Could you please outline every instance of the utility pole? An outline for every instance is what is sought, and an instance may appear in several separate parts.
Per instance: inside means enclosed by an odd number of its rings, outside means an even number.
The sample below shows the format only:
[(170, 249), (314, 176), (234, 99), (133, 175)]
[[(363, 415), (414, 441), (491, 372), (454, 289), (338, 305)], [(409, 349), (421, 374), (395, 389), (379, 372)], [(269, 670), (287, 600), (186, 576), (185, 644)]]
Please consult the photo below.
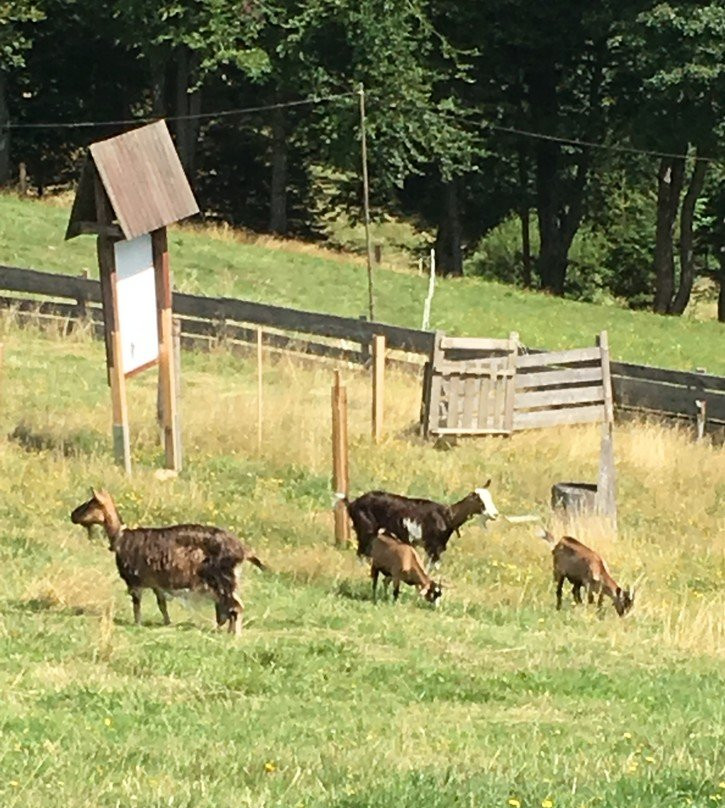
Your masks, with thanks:
[(366, 132), (365, 93), (364, 86), (361, 81), (359, 87), (361, 142), (363, 181), (364, 215), (367, 261), (369, 317), (370, 321), (374, 321), (374, 301), (372, 267), (373, 263), (370, 230), (369, 185), (367, 159)]

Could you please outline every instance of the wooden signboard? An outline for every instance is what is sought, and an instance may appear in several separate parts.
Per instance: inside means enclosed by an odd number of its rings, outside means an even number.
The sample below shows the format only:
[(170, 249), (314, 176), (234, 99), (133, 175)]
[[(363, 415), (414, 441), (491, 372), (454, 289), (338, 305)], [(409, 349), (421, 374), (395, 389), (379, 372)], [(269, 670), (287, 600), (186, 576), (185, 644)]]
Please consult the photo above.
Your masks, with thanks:
[(131, 461), (125, 378), (157, 364), (159, 375), (159, 395), (166, 468), (179, 471), (181, 463), (181, 446), (178, 426), (172, 314), (172, 291), (166, 230), (167, 225), (199, 211), (164, 122), (158, 122), (92, 145), (82, 172), (66, 234), (67, 239), (83, 233), (96, 233), (98, 238), (98, 257), (103, 303), (108, 377), (112, 399), (114, 456), (130, 475)]

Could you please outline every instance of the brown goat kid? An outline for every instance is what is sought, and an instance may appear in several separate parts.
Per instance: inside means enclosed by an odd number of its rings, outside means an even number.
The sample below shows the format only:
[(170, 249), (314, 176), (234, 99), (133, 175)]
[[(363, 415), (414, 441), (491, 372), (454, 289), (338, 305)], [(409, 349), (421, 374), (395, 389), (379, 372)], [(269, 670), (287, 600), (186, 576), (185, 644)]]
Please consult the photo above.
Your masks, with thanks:
[(372, 588), (374, 602), (376, 598), (378, 578), (381, 572), (386, 578), (386, 588), (391, 578), (393, 582), (393, 597), (397, 602), (401, 582), (417, 587), (421, 596), (434, 605), (442, 595), (442, 587), (428, 576), (415, 549), (411, 546), (384, 532), (380, 531), (372, 541), (370, 547)]
[(74, 509), (70, 517), (72, 522), (90, 529), (94, 525), (102, 525), (108, 538), (110, 551), (114, 552), (119, 574), (126, 584), (132, 600), (135, 624), (141, 623), (141, 597), (144, 589), (153, 589), (165, 624), (170, 624), (166, 598), (168, 592), (188, 590), (210, 594), (215, 602), (217, 623), (220, 627), (228, 622), (229, 633), (240, 633), (243, 605), (238, 595), (240, 565), (246, 560), (264, 570), (262, 562), (233, 535), (219, 528), (194, 524), (184, 524), (157, 528), (139, 527), (130, 529), (123, 524), (111, 495), (107, 491), (91, 489), (92, 498)]
[(594, 600), (594, 595), (598, 594), (598, 608), (602, 607), (603, 599), (605, 595), (611, 599), (619, 616), (624, 616), (634, 605), (635, 591), (634, 586), (631, 590), (621, 588), (610, 574), (606, 564), (600, 555), (572, 537), (564, 536), (558, 542), (549, 531), (543, 530), (541, 536), (552, 548), (553, 564), (553, 575), (556, 585), (557, 609), (561, 609), (563, 585), (566, 579), (571, 583), (574, 600), (578, 603), (582, 603), (581, 588), (586, 588), (590, 605)]

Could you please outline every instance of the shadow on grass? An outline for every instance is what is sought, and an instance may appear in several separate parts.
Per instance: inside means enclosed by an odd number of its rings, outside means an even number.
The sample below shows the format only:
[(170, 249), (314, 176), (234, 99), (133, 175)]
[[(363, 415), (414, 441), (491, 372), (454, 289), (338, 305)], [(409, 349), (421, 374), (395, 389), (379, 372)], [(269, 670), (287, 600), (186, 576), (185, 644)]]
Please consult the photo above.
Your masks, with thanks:
[(82, 430), (64, 435), (56, 435), (48, 431), (40, 430), (21, 421), (8, 436), (9, 440), (17, 444), (28, 452), (42, 452), (46, 451), (59, 453), (66, 457), (75, 457), (90, 454), (102, 450), (104, 443), (103, 437), (97, 432), (86, 430)]
[(46, 613), (66, 617), (76, 617), (81, 615), (92, 614), (93, 612), (85, 607), (79, 606), (62, 606), (57, 601), (50, 597), (41, 597), (43, 596), (22, 600), (18, 599), (6, 601), (3, 605), (3, 611), (37, 614)]

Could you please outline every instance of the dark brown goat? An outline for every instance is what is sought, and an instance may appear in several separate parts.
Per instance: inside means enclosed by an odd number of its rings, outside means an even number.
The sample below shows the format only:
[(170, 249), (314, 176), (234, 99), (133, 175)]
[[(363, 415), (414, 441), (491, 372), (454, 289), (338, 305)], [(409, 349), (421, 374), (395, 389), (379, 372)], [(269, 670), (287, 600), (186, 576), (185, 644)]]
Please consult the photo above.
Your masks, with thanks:
[(73, 523), (85, 526), (89, 531), (93, 525), (103, 525), (109, 541), (109, 548), (115, 555), (118, 572), (126, 584), (132, 600), (135, 624), (141, 623), (141, 598), (143, 589), (153, 589), (165, 624), (170, 623), (165, 593), (182, 590), (200, 591), (211, 595), (215, 602), (217, 623), (220, 627), (228, 620), (228, 630), (233, 633), (240, 632), (243, 605), (237, 594), (240, 566), (245, 559), (263, 570), (265, 565), (233, 535), (219, 528), (194, 524), (184, 524), (158, 528), (141, 527), (130, 529), (123, 524), (110, 493), (92, 489), (92, 498), (74, 509), (70, 517)]
[(402, 542), (395, 537), (380, 531), (371, 542), (371, 571), (373, 595), (373, 600), (376, 600), (376, 592), (379, 574), (385, 575), (388, 583), (392, 578), (393, 584), (393, 597), (397, 602), (401, 581), (409, 585), (417, 587), (421, 596), (434, 605), (442, 595), (442, 588), (440, 584), (433, 581), (424, 570), (416, 550), (410, 545)]
[(609, 572), (606, 564), (600, 555), (572, 537), (564, 536), (558, 542), (549, 531), (545, 530), (540, 535), (552, 548), (554, 580), (556, 584), (557, 609), (561, 609), (564, 581), (568, 580), (572, 585), (572, 593), (577, 603), (582, 603), (581, 588), (586, 588), (590, 605), (594, 600), (594, 595), (598, 593), (598, 607), (601, 608), (605, 594), (611, 598), (619, 616), (624, 616), (634, 605), (635, 589), (622, 589), (612, 577)]
[(351, 501), (344, 497), (340, 497), (345, 503), (357, 537), (359, 556), (370, 556), (372, 541), (381, 529), (405, 542), (422, 545), (428, 558), (430, 565), (437, 564), (446, 548), (451, 535), (473, 516), (480, 514), (487, 520), (495, 520), (499, 515), (489, 491), (490, 479), (482, 488), (478, 488), (451, 506), (424, 499), (412, 498), (382, 491), (370, 491)]

